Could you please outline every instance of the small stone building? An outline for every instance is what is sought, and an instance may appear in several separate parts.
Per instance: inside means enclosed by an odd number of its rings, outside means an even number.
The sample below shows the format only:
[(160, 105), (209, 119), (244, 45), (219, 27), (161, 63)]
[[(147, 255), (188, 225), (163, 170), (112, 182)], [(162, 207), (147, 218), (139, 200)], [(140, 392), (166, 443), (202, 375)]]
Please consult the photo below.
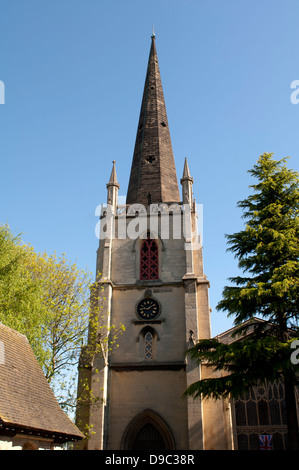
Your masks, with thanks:
[(60, 407), (47, 381), (28, 341), (25, 336), (12, 329), (7, 327), (0, 323), (0, 450), (50, 450), (60, 448), (63, 443), (80, 440), (84, 437)]

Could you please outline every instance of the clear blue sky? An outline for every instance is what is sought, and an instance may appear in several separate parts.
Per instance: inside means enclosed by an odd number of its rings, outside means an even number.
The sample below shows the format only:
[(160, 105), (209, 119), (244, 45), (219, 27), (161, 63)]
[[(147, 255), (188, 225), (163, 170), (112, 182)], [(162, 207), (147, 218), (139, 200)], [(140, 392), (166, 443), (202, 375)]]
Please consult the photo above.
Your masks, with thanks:
[(299, 170), (298, 128), (299, 122), (299, 106), (291, 103), (291, 82), (299, 79), (299, 27), (299, 0), (44, 0), (0, 0), (0, 79), (5, 85), (5, 104), (0, 106), (0, 153), (1, 159), (0, 222), (8, 224), (38, 251), (66, 253), (68, 259), (94, 272), (98, 241), (94, 231), (97, 222), (95, 206), (106, 201), (106, 184), (110, 176), (112, 160), (116, 160), (121, 196), (126, 194), (153, 26), (155, 30), (158, 55), (178, 176), (182, 176), (184, 157), (188, 157), (196, 201), (204, 205), (204, 257), (205, 271), (211, 283), (210, 294), (212, 333), (217, 334), (233, 325), (232, 320), (215, 310), (228, 277), (237, 273), (237, 262), (227, 250), (224, 233), (232, 233), (242, 228), (243, 222), (235, 203), (249, 194), (248, 185), (253, 182), (247, 172), (263, 152), (273, 152), (277, 158), (291, 156), (289, 167)]

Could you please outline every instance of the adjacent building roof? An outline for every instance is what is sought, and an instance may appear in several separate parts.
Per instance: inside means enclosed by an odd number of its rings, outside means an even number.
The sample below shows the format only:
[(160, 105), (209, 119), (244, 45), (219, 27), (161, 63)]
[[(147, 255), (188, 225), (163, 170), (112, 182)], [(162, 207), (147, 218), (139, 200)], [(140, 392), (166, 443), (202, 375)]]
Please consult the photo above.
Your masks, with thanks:
[[(241, 325), (234, 326), (228, 330), (225, 331), (217, 335), (215, 338), (219, 340), (219, 342), (226, 344), (230, 344), (237, 341), (243, 340), (249, 337), (254, 331), (256, 327), (260, 324), (265, 326), (269, 325), (266, 321), (262, 319), (257, 317), (253, 317), (253, 318), (243, 322)], [(239, 333), (240, 327), (241, 329)]]
[(11, 435), (22, 432), (52, 438), (56, 442), (64, 442), (83, 439), (83, 435), (72, 422), (60, 407), (49, 385), (26, 337), (18, 332), (7, 327), (0, 323), (0, 434), (7, 434)]
[(164, 98), (160, 74), (154, 34), (153, 34), (141, 107), (130, 177), (127, 195), (127, 204), (139, 203), (145, 205), (153, 203), (166, 202), (180, 202), (180, 196), (170, 135)]

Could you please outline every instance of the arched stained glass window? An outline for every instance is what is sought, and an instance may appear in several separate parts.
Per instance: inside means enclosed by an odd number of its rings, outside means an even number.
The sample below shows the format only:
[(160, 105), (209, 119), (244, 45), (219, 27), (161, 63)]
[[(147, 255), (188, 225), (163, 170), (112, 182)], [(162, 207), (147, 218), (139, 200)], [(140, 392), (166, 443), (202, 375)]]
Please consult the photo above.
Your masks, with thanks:
[(154, 280), (159, 278), (158, 247), (156, 241), (148, 237), (149, 238), (145, 239), (141, 246), (140, 255), (140, 280)]
[(267, 434), (273, 436), (273, 449), (278, 450), (287, 448), (287, 429), (285, 411), (285, 406), (284, 391), (282, 383), (274, 382), (273, 384), (266, 382), (258, 386), (252, 387), (247, 396), (241, 396), (235, 403), (236, 429), (238, 441), (238, 450), (255, 450), (259, 449), (259, 443), (258, 439), (259, 435)]

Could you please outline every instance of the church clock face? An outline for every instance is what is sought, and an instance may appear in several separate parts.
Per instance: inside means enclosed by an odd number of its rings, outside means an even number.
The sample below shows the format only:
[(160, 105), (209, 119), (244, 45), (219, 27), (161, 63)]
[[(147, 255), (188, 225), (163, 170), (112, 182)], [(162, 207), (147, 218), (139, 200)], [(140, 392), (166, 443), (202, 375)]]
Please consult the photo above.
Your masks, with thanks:
[(150, 298), (144, 298), (138, 303), (137, 308), (137, 313), (140, 319), (145, 320), (152, 320), (156, 318), (157, 318), (160, 313), (160, 306), (157, 300)]

